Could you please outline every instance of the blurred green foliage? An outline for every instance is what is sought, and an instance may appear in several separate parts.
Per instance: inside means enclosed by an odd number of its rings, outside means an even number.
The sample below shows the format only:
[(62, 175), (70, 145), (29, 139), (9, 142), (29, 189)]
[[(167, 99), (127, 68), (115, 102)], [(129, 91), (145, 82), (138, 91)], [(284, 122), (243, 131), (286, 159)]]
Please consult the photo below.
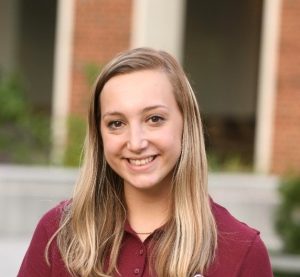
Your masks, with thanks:
[(217, 154), (211, 151), (207, 153), (208, 165), (210, 171), (214, 171), (233, 172), (251, 172), (253, 171), (252, 166), (251, 164), (245, 163), (239, 154), (233, 154), (229, 156), (223, 157), (222, 158)]
[(64, 156), (63, 165), (66, 166), (76, 167), (80, 166), (80, 163), (81, 157), (86, 131), (86, 123), (84, 119), (78, 116), (70, 116), (69, 115), (67, 127), (68, 125), (68, 138), (67, 145)]
[[(86, 133), (86, 120), (82, 116), (76, 115), (70, 115), (68, 119), (68, 137), (66, 149), (64, 155), (63, 165), (67, 166), (76, 167), (80, 166), (80, 161), (81, 159), (84, 140)], [(89, 90), (91, 90), (94, 83), (102, 68), (102, 66), (92, 62), (85, 64), (83, 73)], [(87, 98), (89, 96), (87, 93)], [(89, 101), (84, 102), (88, 103)]]
[(284, 246), (284, 252), (292, 254), (300, 254), (300, 175), (296, 176), (292, 176), (283, 178), (279, 188), (279, 190), (282, 200), (278, 210), (276, 224), (276, 228), (278, 232), (282, 239)]
[(290, 273), (278, 272), (274, 272), (274, 277), (299, 277), (299, 273)]
[(90, 89), (94, 83), (102, 68), (102, 65), (99, 65), (95, 63), (91, 62), (89, 63), (87, 63), (84, 67), (84, 75), (86, 80), (89, 87)]
[(22, 84), (20, 76), (16, 74), (9, 74), (0, 78), (0, 162), (13, 163), (20, 163), (27, 164), (40, 163), (44, 164), (49, 162), (50, 140), (50, 121), (49, 116), (40, 112), (34, 112), (30, 104), (26, 99), (25, 90)]

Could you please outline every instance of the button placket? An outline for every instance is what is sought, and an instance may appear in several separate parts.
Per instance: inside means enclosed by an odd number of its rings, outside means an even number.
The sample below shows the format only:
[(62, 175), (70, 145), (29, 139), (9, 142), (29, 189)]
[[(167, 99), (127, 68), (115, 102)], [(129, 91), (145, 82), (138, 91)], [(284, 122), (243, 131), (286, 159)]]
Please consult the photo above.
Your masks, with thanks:
[(144, 242), (140, 242), (139, 245), (135, 251), (136, 258), (135, 259), (135, 265), (136, 266), (132, 267), (132, 272), (133, 276), (138, 276), (136, 277), (143, 275), (144, 270), (146, 265), (146, 261), (147, 257), (146, 252), (146, 246), (142, 243)]

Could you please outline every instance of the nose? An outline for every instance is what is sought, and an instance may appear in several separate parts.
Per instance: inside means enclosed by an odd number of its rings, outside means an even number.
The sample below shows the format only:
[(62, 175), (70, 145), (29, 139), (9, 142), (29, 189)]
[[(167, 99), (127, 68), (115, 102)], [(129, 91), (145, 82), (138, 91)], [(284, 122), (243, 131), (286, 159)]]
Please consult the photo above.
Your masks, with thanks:
[(136, 152), (140, 152), (147, 148), (148, 144), (148, 140), (142, 126), (131, 126), (127, 143), (127, 148), (131, 151)]

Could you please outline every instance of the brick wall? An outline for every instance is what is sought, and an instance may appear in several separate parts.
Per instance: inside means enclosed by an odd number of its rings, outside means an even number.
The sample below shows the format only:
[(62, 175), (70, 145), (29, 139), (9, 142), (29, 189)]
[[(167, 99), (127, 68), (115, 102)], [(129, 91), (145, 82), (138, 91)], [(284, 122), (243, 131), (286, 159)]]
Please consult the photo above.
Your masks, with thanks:
[(275, 112), (275, 121), (272, 165), (272, 172), (281, 174), (295, 171), (300, 172), (300, 0), (282, 0), (282, 11), (280, 40), (279, 61), (276, 105)]
[(129, 47), (132, 12), (132, 0), (76, 0), (75, 9), (75, 18), (72, 73), (71, 74), (70, 113), (82, 116), (86, 116), (89, 100), (90, 88), (86, 72), (88, 68), (93, 68), (103, 65), (112, 57), (117, 53)]

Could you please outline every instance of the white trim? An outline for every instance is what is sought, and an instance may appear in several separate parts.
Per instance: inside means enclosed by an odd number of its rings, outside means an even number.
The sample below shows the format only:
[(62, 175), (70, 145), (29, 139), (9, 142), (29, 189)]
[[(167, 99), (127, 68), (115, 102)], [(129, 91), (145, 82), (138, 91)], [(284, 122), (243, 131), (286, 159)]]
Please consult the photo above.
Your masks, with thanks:
[(182, 60), (183, 52), (183, 41), (185, 18), (186, 0), (133, 0), (133, 10), (131, 36), (131, 48), (146, 46), (167, 51), (176, 57), (180, 61)]
[(73, 38), (74, 18), (75, 0), (58, 0), (57, 5), (56, 39), (55, 44), (54, 71), (54, 77), (52, 109), (52, 136), (53, 146), (51, 156), (51, 161), (57, 164), (62, 162), (63, 155), (66, 143), (67, 135), (67, 119), (69, 111), (70, 86), (71, 78), (72, 54)]
[(268, 173), (271, 168), (272, 151), (273, 145), (274, 113), (277, 88), (276, 86), (277, 82), (277, 65), (279, 46), (280, 22), (281, 8), (282, 0), (264, 0), (263, 15), (262, 28), (260, 61), (258, 89), (257, 116), (255, 146), (255, 155), (254, 160), (255, 166), (255, 170), (259, 172)]

